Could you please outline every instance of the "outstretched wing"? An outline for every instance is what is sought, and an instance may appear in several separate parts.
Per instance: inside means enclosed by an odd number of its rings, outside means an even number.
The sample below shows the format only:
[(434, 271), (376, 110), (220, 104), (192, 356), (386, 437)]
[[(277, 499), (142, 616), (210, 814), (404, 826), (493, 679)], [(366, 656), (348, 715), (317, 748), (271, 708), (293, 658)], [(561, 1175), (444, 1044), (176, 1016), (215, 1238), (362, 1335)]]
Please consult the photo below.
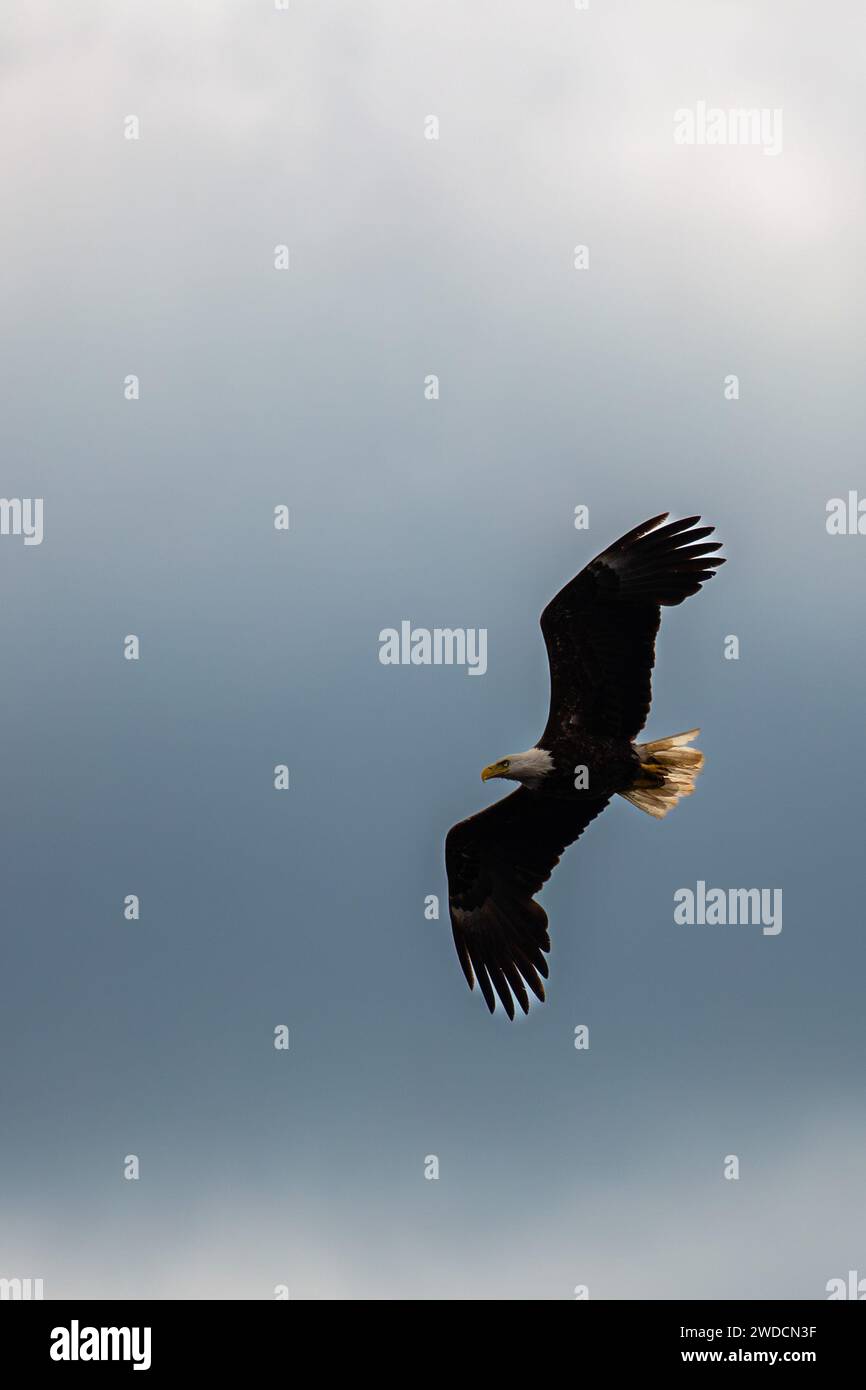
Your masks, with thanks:
[(662, 525), (668, 514), (663, 513), (626, 534), (588, 564), (546, 607), (540, 619), (550, 664), (551, 696), (547, 727), (539, 742), (546, 747), (558, 735), (583, 728), (596, 734), (634, 738), (644, 726), (651, 702), (651, 680), (656, 636), (660, 623), (660, 606), (676, 605), (698, 590), (725, 560), (712, 557), (721, 544), (706, 541), (715, 528), (697, 525), (698, 516)]
[(544, 953), (550, 951), (546, 911), (532, 899), (550, 875), (565, 847), (576, 840), (588, 823), (604, 809), (609, 798), (554, 799), (522, 787), (476, 815), (455, 825), (448, 833), (445, 848), (451, 922), (458, 956), (470, 989), (476, 978), (490, 1012), (495, 1008), (494, 989), (510, 1019), (514, 1018), (514, 996), (525, 1014), (529, 1007), (526, 984), (541, 1001), (545, 998), (541, 978), (549, 975)]

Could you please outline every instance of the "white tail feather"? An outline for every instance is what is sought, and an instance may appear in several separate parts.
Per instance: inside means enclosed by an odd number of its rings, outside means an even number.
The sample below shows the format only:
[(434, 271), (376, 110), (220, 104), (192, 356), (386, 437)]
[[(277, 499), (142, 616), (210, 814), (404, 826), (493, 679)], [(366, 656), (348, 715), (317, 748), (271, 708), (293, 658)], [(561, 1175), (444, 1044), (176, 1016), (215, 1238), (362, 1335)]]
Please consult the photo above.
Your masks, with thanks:
[(694, 729), (687, 732), (652, 742), (633, 745), (641, 764), (640, 773), (634, 785), (629, 789), (620, 793), (629, 802), (656, 818), (663, 818), (683, 796), (690, 795), (694, 790), (695, 780), (703, 765), (704, 758), (700, 750), (688, 747), (701, 731)]

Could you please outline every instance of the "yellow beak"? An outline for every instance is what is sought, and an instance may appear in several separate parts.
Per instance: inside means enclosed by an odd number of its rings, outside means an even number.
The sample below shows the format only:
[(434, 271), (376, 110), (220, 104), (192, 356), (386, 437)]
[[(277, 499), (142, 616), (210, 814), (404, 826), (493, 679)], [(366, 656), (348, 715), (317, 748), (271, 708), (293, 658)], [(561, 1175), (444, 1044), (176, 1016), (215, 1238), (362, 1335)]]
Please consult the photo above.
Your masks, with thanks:
[(481, 780), (485, 782), (500, 775), (499, 764), (493, 764), (484, 768), (481, 774)]

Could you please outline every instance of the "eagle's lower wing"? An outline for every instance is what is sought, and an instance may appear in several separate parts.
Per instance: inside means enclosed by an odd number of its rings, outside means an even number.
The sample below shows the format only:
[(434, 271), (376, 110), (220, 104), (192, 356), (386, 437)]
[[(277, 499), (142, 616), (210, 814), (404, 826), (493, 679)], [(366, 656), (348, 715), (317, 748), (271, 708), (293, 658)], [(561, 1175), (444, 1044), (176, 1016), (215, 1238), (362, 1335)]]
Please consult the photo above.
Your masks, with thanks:
[(660, 605), (675, 605), (694, 594), (724, 560), (711, 556), (721, 545), (706, 542), (714, 527), (696, 527), (697, 516), (663, 525), (667, 512), (630, 531), (593, 560), (546, 606), (540, 621), (550, 664), (551, 698), (547, 728), (539, 741), (544, 747), (561, 732), (572, 733), (580, 728), (602, 735), (634, 738), (643, 727), (650, 708), (655, 639), (660, 623)]
[(609, 798), (555, 799), (522, 787), (476, 815), (451, 827), (445, 846), (451, 922), (458, 956), (470, 988), (476, 979), (491, 1013), (495, 1007), (494, 989), (510, 1018), (515, 1017), (512, 993), (525, 1013), (529, 1011), (526, 983), (540, 1000), (545, 999), (541, 978), (549, 975), (543, 952), (550, 951), (546, 911), (532, 899), (550, 875), (565, 847), (575, 841), (589, 822), (605, 808)]

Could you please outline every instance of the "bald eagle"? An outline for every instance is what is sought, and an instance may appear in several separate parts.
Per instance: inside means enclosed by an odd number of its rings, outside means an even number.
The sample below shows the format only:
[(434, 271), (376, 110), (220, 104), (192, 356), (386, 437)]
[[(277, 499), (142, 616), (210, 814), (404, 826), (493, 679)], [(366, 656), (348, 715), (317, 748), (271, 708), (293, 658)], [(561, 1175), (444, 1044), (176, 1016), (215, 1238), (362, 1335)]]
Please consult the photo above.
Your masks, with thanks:
[(697, 516), (663, 525), (669, 514), (664, 512), (627, 533), (596, 557), (551, 600), (540, 617), (550, 670), (550, 711), (544, 732), (535, 747), (485, 766), (481, 779), (503, 778), (522, 784), (510, 795), (450, 829), (445, 846), (450, 915), (457, 954), (471, 990), (476, 979), (491, 1014), (497, 994), (510, 1020), (514, 1018), (514, 1000), (528, 1013), (527, 986), (543, 1002), (549, 944), (547, 913), (534, 899), (564, 852), (617, 794), (652, 816), (662, 817), (692, 789), (704, 755), (690, 746), (699, 729), (648, 743), (634, 742), (649, 714), (655, 642), (660, 623), (660, 606), (674, 606), (699, 590), (725, 560), (714, 555), (722, 546), (707, 540), (715, 528), (697, 525)]

